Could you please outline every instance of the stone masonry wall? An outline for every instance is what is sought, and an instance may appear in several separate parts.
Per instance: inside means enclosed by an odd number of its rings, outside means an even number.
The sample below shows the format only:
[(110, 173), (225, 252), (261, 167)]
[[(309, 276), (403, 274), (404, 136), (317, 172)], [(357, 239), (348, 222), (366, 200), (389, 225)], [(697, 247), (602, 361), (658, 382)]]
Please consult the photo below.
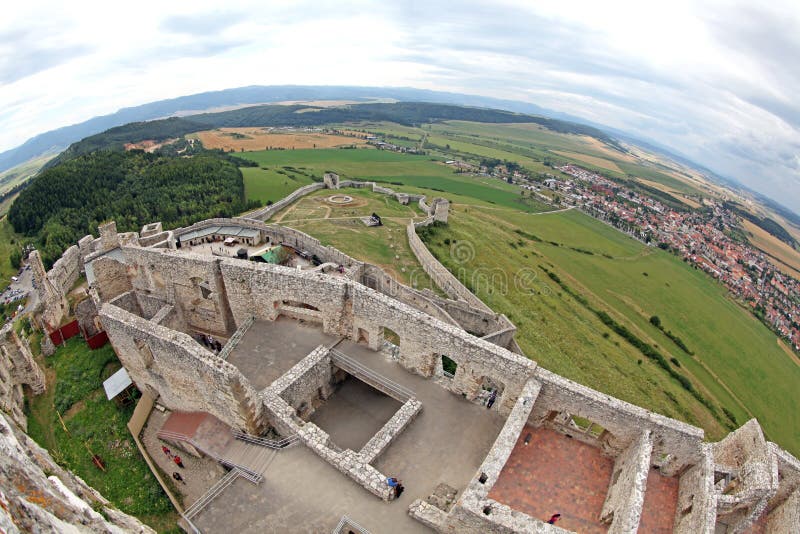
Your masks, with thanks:
[(233, 365), (220, 359), (186, 334), (174, 331), (146, 320), (111, 304), (105, 303), (100, 310), (101, 321), (120, 360), (139, 389), (148, 392), (168, 408), (179, 411), (198, 411), (210, 413), (229, 425), (257, 435), (263, 430), (260, 404), (253, 389), (248, 382)]
[(307, 420), (316, 410), (334, 391), (332, 367), (328, 349), (321, 345), (296, 364), (269, 387), (270, 391), (278, 395), (290, 405), (301, 419)]
[(292, 203), (297, 199), (311, 192), (326, 188), (324, 183), (313, 183), (296, 190), (277, 202), (265, 207), (245, 214), (244, 216), (248, 218), (264, 221), (268, 220), (276, 213)]
[(154, 531), (134, 518), (115, 509), (98, 493), (73, 474), (57, 465), (48, 453), (0, 414), (0, 531), (11, 533), (16, 532), (61, 533), (67, 532), (128, 533), (154, 534)]
[(698, 462), (683, 473), (680, 477), (674, 524), (674, 532), (681, 533), (714, 534), (716, 519), (716, 493), (714, 489), (714, 465), (710, 445), (702, 443), (700, 458)]
[(228, 303), (228, 299), (219, 269), (220, 259), (205, 255), (180, 253), (170, 250), (123, 247), (123, 253), (130, 273), (131, 283), (135, 291), (160, 298), (161, 302), (151, 310), (153, 314), (165, 303), (173, 304), (191, 329), (224, 337), (230, 336), (236, 329)]
[(650, 462), (653, 446), (649, 431), (641, 432), (641, 436), (616, 458), (613, 472), (608, 491), (601, 512), (601, 520), (611, 522), (608, 532), (612, 534), (635, 534), (638, 528), (642, 510), (647, 479), (650, 468)]
[(68, 293), (78, 279), (83, 268), (83, 263), (80, 251), (77, 245), (73, 245), (66, 250), (63, 254), (53, 265), (47, 276), (51, 283), (64, 294)]

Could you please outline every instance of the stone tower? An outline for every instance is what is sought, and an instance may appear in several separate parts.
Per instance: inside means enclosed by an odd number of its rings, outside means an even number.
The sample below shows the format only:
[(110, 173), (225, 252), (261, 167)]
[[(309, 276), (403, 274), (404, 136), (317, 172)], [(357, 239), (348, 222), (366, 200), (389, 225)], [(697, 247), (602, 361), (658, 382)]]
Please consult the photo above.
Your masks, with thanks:
[(324, 185), (325, 183), (326, 188), (330, 189), (334, 189), (338, 190), (340, 187), (339, 175), (335, 173), (330, 172), (326, 172), (323, 177)]
[(29, 254), (29, 263), (36, 286), (40, 301), (43, 307), (42, 316), (42, 320), (47, 331), (50, 332), (56, 329), (60, 324), (68, 309), (68, 304), (62, 289), (55, 286), (48, 277), (43, 264), (39, 251), (35, 250)]

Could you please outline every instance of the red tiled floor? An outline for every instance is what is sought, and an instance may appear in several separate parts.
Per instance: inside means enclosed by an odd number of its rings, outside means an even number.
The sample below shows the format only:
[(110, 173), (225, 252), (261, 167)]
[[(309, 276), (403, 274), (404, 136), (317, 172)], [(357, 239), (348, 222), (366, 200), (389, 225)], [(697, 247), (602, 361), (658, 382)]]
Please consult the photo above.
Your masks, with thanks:
[[(526, 426), (523, 430), (517, 443), (489, 497), (533, 517), (545, 520), (555, 513), (563, 515), (557, 525), (565, 529), (582, 533), (607, 533), (608, 526), (598, 521), (614, 466), (613, 460), (603, 455), (599, 449), (569, 438), (551, 430)], [(526, 446), (523, 441), (528, 433), (532, 433), (530, 443)]]
[(679, 481), (678, 477), (662, 477), (657, 469), (651, 469), (648, 475), (643, 509), (638, 532), (660, 534), (669, 534), (673, 532), (675, 514), (677, 502)]

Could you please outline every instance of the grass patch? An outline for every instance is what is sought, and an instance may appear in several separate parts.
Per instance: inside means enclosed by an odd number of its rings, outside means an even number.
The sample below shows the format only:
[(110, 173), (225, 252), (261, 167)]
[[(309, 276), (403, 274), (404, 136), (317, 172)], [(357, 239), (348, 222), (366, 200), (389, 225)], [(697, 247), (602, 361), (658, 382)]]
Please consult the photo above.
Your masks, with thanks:
[[(178, 517), (138, 450), (126, 426), (133, 412), (133, 406), (121, 407), (106, 399), (101, 382), (120, 366), (110, 345), (92, 352), (79, 336), (70, 340), (43, 363), (48, 382), (48, 392), (29, 400), (29, 435), (50, 453), (59, 464), (79, 476), (121, 510), (138, 517), (161, 532), (173, 529)], [(105, 465), (105, 473), (94, 465), (86, 446), (95, 454), (100, 455)], [(57, 406), (68, 408), (62, 414), (68, 432), (64, 431), (56, 412)]]

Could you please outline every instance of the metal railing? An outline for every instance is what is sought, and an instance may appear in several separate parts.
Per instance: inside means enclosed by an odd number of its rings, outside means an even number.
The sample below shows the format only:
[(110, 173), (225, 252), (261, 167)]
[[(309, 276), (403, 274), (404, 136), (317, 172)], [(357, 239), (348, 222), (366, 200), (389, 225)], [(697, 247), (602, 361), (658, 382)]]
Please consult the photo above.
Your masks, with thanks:
[(234, 468), (215, 484), (202, 496), (184, 511), (183, 517), (188, 521), (199, 513), (225, 489), (233, 483), (242, 473), (239, 468)]
[(232, 351), (238, 344), (255, 321), (255, 317), (251, 316), (250, 318), (246, 319), (238, 329), (234, 333), (222, 349), (218, 356), (222, 359), (226, 361)]
[(368, 530), (346, 515), (343, 515), (337, 525), (332, 532), (332, 534), (342, 534), (344, 531), (344, 527), (347, 526), (350, 531), (355, 530), (362, 534), (371, 534)]
[(403, 402), (415, 397), (415, 393), (411, 390), (381, 375), (352, 358), (337, 350), (331, 348), (330, 353), (332, 362), (338, 367), (359, 379), (374, 383), (377, 389), (381, 390), (385, 393)]
[(295, 444), (299, 441), (299, 437), (296, 433), (280, 440), (274, 440), (267, 438), (251, 435), (235, 429), (232, 432), (235, 439), (256, 445), (266, 447), (271, 449), (280, 450), (291, 446)]
[(190, 437), (184, 434), (168, 431), (159, 431), (156, 436), (161, 439), (168, 439), (184, 441), (211, 458), (225, 466), (232, 469), (238, 468), (242, 477), (257, 485), (263, 480), (262, 475), (243, 465), (234, 462), (228, 459), (222, 457), (212, 452), (200, 444)]
[(442, 371), (442, 375), (446, 378), (450, 379), (454, 379), (454, 374), (446, 371)]

